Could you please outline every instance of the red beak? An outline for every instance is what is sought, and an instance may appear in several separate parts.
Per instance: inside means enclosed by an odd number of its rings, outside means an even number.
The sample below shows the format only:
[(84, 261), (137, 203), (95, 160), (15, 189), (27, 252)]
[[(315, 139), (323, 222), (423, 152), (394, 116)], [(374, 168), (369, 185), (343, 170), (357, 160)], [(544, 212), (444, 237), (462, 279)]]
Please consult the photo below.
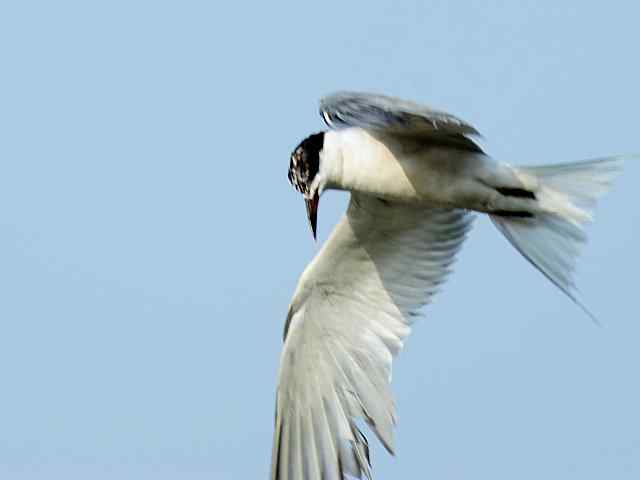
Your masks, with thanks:
[(311, 199), (305, 198), (305, 202), (306, 206), (309, 223), (310, 223), (314, 239), (315, 240), (317, 239), (316, 235), (317, 231), (317, 213), (319, 201), (319, 197), (317, 191)]

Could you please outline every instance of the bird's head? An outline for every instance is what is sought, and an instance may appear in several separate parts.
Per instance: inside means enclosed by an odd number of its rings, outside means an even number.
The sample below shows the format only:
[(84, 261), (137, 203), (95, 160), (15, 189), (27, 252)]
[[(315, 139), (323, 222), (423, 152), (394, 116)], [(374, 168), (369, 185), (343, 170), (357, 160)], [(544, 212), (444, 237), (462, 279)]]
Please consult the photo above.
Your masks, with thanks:
[(320, 153), (323, 149), (324, 137), (324, 132), (320, 132), (312, 135), (306, 138), (296, 147), (291, 155), (288, 174), (289, 181), (294, 187), (298, 191), (303, 194), (305, 200), (308, 218), (314, 238), (316, 238), (317, 218), (317, 213), (320, 196), (322, 192), (321, 178), (318, 174), (320, 167)]

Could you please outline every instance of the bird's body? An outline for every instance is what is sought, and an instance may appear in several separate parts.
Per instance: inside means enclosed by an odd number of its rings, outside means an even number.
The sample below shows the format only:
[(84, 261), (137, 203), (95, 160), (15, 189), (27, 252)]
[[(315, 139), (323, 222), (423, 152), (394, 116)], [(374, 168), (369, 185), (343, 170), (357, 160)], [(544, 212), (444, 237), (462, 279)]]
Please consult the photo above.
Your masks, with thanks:
[(539, 167), (516, 167), (490, 159), (470, 137), (477, 130), (452, 115), (392, 97), (354, 93), (340, 93), (322, 99), (320, 112), (331, 130), (311, 135), (296, 148), (290, 160), (289, 181), (303, 194), (314, 235), (319, 198), (326, 189), (349, 190), (351, 198), (347, 212), (302, 275), (292, 299), (286, 321), (278, 385), (271, 476), (273, 480), (341, 480), (347, 476), (372, 478), (366, 437), (357, 427), (357, 419), (364, 419), (390, 453), (394, 451), (393, 431), (396, 417), (390, 386), (392, 358), (400, 351), (412, 324), (446, 279), (470, 227), (474, 211), (486, 213), (520, 254), (578, 304), (572, 275), (580, 246), (586, 238), (582, 228), (599, 196), (606, 191), (622, 160), (617, 157)]
[(535, 208), (535, 204), (501, 196), (495, 188), (526, 189), (527, 185), (518, 178), (514, 170), (506, 164), (497, 162), (481, 152), (454, 148), (430, 143), (428, 139), (406, 137), (369, 131), (354, 127), (326, 132), (319, 173), (326, 179), (325, 188), (352, 191), (399, 203), (432, 206), (462, 208), (485, 212), (495, 210)]

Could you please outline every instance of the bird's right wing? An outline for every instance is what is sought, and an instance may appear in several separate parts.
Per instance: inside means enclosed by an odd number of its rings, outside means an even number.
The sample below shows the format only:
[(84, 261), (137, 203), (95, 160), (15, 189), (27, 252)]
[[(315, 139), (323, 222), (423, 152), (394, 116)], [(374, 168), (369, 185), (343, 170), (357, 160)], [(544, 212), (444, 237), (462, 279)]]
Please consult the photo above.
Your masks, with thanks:
[(367, 441), (355, 423), (359, 417), (365, 421), (388, 450), (393, 453), (393, 428), (395, 424), (395, 410), (390, 387), (392, 359), (403, 346), (403, 341), (410, 331), (410, 325), (446, 278), (470, 226), (472, 215), (462, 210), (440, 209), (398, 205), (353, 193), (348, 211), (320, 252), (304, 272), (293, 299), (287, 321), (279, 375), (271, 478), (275, 480), (340, 480), (348, 474), (357, 478), (371, 478)]
[(424, 138), (433, 143), (439, 143), (477, 152), (482, 152), (481, 148), (468, 136), (479, 135), (478, 131), (470, 124), (451, 114), (403, 99), (379, 94), (342, 91), (323, 97), (320, 101), (320, 113), (326, 125), (332, 129), (338, 129), (354, 127), (391, 134)]

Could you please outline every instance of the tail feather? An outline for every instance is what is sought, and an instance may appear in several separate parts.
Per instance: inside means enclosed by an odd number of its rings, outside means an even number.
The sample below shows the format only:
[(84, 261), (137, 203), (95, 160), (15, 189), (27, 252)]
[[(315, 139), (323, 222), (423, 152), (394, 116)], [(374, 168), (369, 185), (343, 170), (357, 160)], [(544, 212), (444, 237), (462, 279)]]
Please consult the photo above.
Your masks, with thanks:
[(587, 237), (583, 229), (585, 224), (593, 219), (592, 212), (599, 198), (609, 189), (614, 178), (621, 170), (624, 157), (609, 157), (599, 159), (553, 165), (518, 168), (516, 172), (523, 184), (535, 193), (537, 210), (532, 217), (508, 217), (492, 214), (491, 219), (512, 245), (537, 269), (578, 305), (597, 323), (597, 319), (578, 298), (574, 278), (576, 262)]

